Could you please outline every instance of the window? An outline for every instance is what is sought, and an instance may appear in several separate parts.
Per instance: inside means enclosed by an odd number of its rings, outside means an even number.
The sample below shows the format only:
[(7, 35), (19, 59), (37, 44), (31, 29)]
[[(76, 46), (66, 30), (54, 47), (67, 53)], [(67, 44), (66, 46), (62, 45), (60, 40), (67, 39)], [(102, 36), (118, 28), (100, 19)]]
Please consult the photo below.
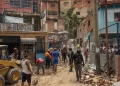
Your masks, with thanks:
[(51, 4), (51, 7), (55, 7), (55, 4)]
[(11, 6), (20, 7), (20, 0), (10, 0), (10, 4)]
[(88, 26), (90, 26), (90, 19), (88, 22)]
[(54, 22), (58, 22), (57, 18), (56, 20), (55, 18)]
[(120, 21), (120, 12), (116, 12), (115, 14), (114, 12), (114, 20), (116, 21)]
[(31, 3), (30, 0), (21, 0), (22, 7), (31, 7)]
[(80, 15), (80, 12), (76, 12), (77, 15)]
[(5, 4), (9, 4), (9, 1), (6, 0), (5, 3)]
[(88, 0), (88, 3), (90, 3), (90, 0)]
[(33, 12), (38, 12), (38, 2), (34, 1), (36, 2), (33, 2)]
[(69, 2), (64, 2), (64, 6), (68, 6), (69, 4)]
[(30, 0), (10, 0), (10, 5), (14, 7), (31, 7), (31, 4)]
[(48, 15), (57, 15), (59, 13), (56, 11), (48, 11)]

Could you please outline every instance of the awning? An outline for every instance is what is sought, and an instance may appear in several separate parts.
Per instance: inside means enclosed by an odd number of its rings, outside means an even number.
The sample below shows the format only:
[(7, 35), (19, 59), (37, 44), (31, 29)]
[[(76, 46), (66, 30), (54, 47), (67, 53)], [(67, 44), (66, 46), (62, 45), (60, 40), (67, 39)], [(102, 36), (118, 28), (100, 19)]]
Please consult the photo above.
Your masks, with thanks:
[(21, 38), (21, 43), (24, 44), (35, 44), (37, 41), (37, 39), (35, 38)]

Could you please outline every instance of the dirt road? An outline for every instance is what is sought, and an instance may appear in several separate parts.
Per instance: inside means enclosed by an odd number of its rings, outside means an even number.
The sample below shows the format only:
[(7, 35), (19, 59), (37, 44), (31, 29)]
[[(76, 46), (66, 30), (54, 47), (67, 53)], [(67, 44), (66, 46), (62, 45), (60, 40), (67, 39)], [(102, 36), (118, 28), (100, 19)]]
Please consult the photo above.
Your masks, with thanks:
[[(69, 67), (67, 66), (61, 65), (63, 66), (59, 66), (58, 69), (57, 73), (55, 74), (51, 72), (51, 74), (48, 74), (36, 76), (37, 75), (33, 76), (33, 79), (37, 78), (39, 81), (38, 85), (35, 86), (84, 86), (84, 85), (78, 82), (76, 82), (75, 71), (71, 72), (69, 72)], [(12, 86), (22, 86), (20, 85), (21, 81), (20, 81), (16, 84)], [(27, 86), (27, 85), (28, 84), (24, 85)]]

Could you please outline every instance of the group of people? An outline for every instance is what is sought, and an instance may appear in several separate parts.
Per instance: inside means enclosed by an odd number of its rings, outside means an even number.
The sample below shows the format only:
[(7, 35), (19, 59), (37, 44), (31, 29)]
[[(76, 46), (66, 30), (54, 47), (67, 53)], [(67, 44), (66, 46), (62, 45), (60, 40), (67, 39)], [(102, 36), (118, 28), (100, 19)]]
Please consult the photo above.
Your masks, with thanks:
[[(69, 65), (70, 67), (69, 72), (72, 72), (73, 70), (73, 64), (75, 66), (76, 76), (78, 82), (81, 78), (82, 65), (83, 67), (84, 65), (84, 63), (83, 56), (80, 49), (78, 49), (74, 54), (74, 50), (73, 52), (72, 48), (68, 48), (70, 49), (68, 51), (66, 47), (65, 46), (62, 50), (61, 48), (61, 52), (60, 50), (56, 48), (52, 49), (48, 49), (46, 53), (45, 52), (46, 62), (46, 67), (49, 71), (51, 63), (53, 67), (52, 68), (54, 72), (57, 72), (57, 65), (59, 61), (59, 59), (65, 63), (63, 64), (65, 64), (67, 60), (67, 56), (69, 60)], [(83, 54), (88, 54), (86, 53), (87, 51)], [(61, 56), (62, 54), (62, 58)]]
[[(118, 47), (117, 46), (109, 45), (108, 48), (108, 53), (110, 53), (117, 54), (118, 52)], [(100, 50), (101, 53), (106, 53), (106, 46), (105, 45), (101, 45)]]
[(59, 50), (56, 48), (52, 49), (54, 48), (52, 48), (48, 49), (45, 53), (45, 55), (46, 63), (45, 61), (46, 65), (46, 69), (48, 70), (48, 74), (52, 65), (52, 70), (55, 72), (57, 72), (57, 67), (58, 61), (60, 57)]
[[(73, 65), (74, 65), (76, 73), (76, 77), (77, 81), (80, 81), (81, 80), (81, 76), (82, 66), (84, 66), (83, 54), (82, 56), (81, 51), (79, 48), (75, 53), (74, 53), (72, 49), (73, 48), (69, 48), (69, 50), (66, 50), (68, 49), (64, 47), (64, 48), (60, 50), (61, 49), (54, 48), (54, 49), (52, 48), (48, 49), (45, 53), (45, 62), (44, 60), (40, 58), (36, 59), (37, 66), (38, 70), (37, 68), (37, 74), (39, 74), (39, 70), (41, 65), (44, 70), (44, 67), (42, 63), (46, 62), (45, 63), (46, 71), (47, 69), (49, 74), (51, 68), (53, 72), (56, 73), (57, 71), (57, 65), (59, 62), (59, 58), (61, 62), (62, 61), (62, 59), (65, 64), (68, 56), (69, 60), (69, 65), (70, 67), (69, 72), (72, 72), (73, 70)], [(28, 84), (30, 85), (28, 86), (31, 86), (31, 76), (34, 74), (32, 70), (32, 67), (30, 63), (30, 59), (29, 55), (24, 55), (24, 59), (21, 60), (22, 74), (22, 86), (24, 86), (24, 83), (27, 79)]]

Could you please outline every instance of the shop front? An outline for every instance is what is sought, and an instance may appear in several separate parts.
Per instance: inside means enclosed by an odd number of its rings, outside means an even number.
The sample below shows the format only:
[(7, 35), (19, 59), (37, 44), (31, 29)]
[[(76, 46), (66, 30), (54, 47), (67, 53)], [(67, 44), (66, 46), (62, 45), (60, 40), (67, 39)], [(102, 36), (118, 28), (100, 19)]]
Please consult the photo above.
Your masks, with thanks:
[(35, 48), (37, 40), (36, 38), (21, 38), (21, 57), (25, 56), (23, 55), (25, 54), (29, 54), (31, 56), (31, 60), (34, 62), (35, 62), (36, 54), (36, 48)]
[(8, 50), (7, 54), (9, 55), (13, 53), (14, 51), (15, 46), (17, 49), (18, 47), (18, 60), (20, 57), (20, 45), (21, 39), (20, 41), (20, 36), (0, 36), (0, 45), (7, 45), (8, 47), (7, 51)]

